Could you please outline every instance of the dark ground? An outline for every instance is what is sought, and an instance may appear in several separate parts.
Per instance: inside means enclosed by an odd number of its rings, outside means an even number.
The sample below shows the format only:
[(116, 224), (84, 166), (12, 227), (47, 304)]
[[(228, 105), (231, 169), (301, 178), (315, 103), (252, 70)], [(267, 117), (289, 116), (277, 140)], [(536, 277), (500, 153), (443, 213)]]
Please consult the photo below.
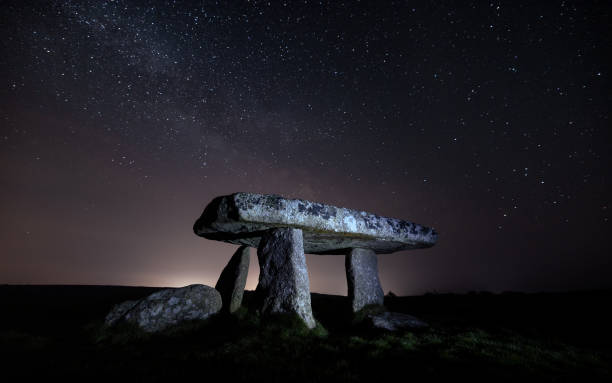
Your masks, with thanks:
[[(430, 329), (415, 332), (387, 333), (351, 325), (347, 297), (313, 294), (313, 311), (323, 327), (309, 332), (296, 322), (262, 321), (254, 311), (245, 309), (232, 316), (218, 316), (203, 323), (193, 323), (164, 334), (152, 336), (125, 327), (110, 332), (102, 328), (103, 317), (115, 303), (148, 295), (158, 288), (91, 286), (20, 286), (0, 285), (0, 360), (4, 382), (37, 378), (70, 380), (103, 381), (120, 380), (165, 381), (195, 377), (199, 382), (222, 375), (225, 381), (356, 381), (425, 379), (429, 380), (512, 381), (525, 378), (535, 378), (541, 381), (610, 381), (612, 360), (612, 315), (609, 309), (612, 291), (528, 294), (518, 293), (434, 294), (412, 297), (387, 296), (385, 304), (390, 310), (412, 314), (430, 323)], [(252, 293), (246, 292), (245, 305), (249, 307)]]

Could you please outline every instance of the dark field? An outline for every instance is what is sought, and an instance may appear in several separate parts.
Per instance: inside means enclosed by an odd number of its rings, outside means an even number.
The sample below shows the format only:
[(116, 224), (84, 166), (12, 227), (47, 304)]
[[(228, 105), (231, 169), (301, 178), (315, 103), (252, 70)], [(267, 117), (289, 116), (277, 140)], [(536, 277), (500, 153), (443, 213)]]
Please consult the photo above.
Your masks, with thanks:
[[(287, 319), (261, 320), (254, 310), (245, 309), (232, 316), (218, 316), (202, 323), (192, 323), (168, 333), (152, 336), (126, 327), (107, 332), (101, 327), (104, 316), (114, 304), (150, 294), (158, 288), (87, 286), (0, 286), (0, 362), (4, 382), (35, 378), (94, 381), (132, 380), (141, 381), (174, 381), (185, 378), (201, 381), (221, 377), (226, 381), (394, 381), (423, 380), (516, 381), (522, 378), (535, 378), (541, 381), (610, 381), (612, 360), (612, 316), (609, 312), (612, 291), (532, 294), (509, 293), (503, 294), (478, 293), (465, 295), (435, 294), (413, 297), (386, 297), (386, 305), (390, 310), (412, 314), (430, 323), (431, 328), (415, 332), (385, 333), (351, 324), (346, 297), (313, 294), (313, 311), (322, 326), (308, 332), (300, 324)], [(248, 307), (253, 294), (246, 292), (244, 304)]]

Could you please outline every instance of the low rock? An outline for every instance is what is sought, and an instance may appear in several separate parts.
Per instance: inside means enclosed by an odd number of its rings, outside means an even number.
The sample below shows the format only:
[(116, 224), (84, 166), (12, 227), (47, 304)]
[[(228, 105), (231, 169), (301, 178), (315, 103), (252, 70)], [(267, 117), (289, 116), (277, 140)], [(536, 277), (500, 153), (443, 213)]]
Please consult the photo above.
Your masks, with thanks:
[(371, 314), (367, 316), (368, 321), (373, 327), (386, 330), (393, 331), (411, 329), (420, 329), (428, 326), (428, 324), (411, 315), (394, 312), (383, 312), (381, 313)]
[(220, 311), (222, 304), (221, 295), (216, 289), (203, 285), (195, 284), (181, 288), (160, 290), (139, 301), (127, 301), (114, 307), (106, 318), (105, 323), (110, 326), (122, 322), (133, 323), (146, 332), (158, 332), (186, 321), (203, 320)]

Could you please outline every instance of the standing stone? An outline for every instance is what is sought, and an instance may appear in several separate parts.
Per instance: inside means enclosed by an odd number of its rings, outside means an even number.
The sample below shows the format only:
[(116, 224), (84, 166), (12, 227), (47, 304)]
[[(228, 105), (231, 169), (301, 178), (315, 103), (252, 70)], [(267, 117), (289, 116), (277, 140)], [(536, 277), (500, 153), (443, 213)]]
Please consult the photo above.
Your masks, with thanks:
[(257, 295), (262, 302), (262, 313), (295, 313), (304, 321), (308, 328), (314, 328), (316, 324), (312, 314), (308, 272), (304, 252), (302, 230), (290, 228), (278, 228), (265, 231), (261, 238), (257, 252), (260, 268), (259, 282), (256, 291)]
[(219, 291), (221, 295), (223, 304), (223, 310), (231, 313), (236, 311), (241, 305), (247, 278), (250, 258), (248, 245), (239, 247), (223, 270), (216, 284), (215, 289)]
[(384, 301), (384, 294), (378, 277), (377, 256), (372, 250), (366, 249), (354, 248), (346, 257), (345, 262), (348, 290), (348, 296), (352, 306), (353, 312), (357, 312), (367, 305), (383, 305)]

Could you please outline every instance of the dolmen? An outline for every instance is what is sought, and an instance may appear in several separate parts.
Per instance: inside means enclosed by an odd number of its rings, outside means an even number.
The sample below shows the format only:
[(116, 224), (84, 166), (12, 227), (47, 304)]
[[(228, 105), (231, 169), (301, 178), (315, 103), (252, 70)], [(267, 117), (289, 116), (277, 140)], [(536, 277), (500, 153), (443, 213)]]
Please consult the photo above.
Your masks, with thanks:
[(298, 199), (291, 199), (276, 195), (248, 193), (235, 193), (230, 195), (217, 197), (210, 202), (194, 225), (194, 233), (208, 239), (227, 242), (241, 246), (225, 268), (216, 287), (221, 293), (224, 308), (228, 304), (230, 312), (240, 305), (248, 268), (248, 247), (256, 247), (260, 270), (259, 281), (256, 290), (262, 314), (285, 313), (296, 313), (312, 329), (316, 324), (312, 314), (308, 275), (305, 254), (344, 255), (349, 299), (354, 313), (369, 305), (382, 305), (384, 297), (378, 274), (377, 255), (430, 247), (436, 243), (437, 233), (431, 228), (399, 219), (383, 217), (366, 212)]

